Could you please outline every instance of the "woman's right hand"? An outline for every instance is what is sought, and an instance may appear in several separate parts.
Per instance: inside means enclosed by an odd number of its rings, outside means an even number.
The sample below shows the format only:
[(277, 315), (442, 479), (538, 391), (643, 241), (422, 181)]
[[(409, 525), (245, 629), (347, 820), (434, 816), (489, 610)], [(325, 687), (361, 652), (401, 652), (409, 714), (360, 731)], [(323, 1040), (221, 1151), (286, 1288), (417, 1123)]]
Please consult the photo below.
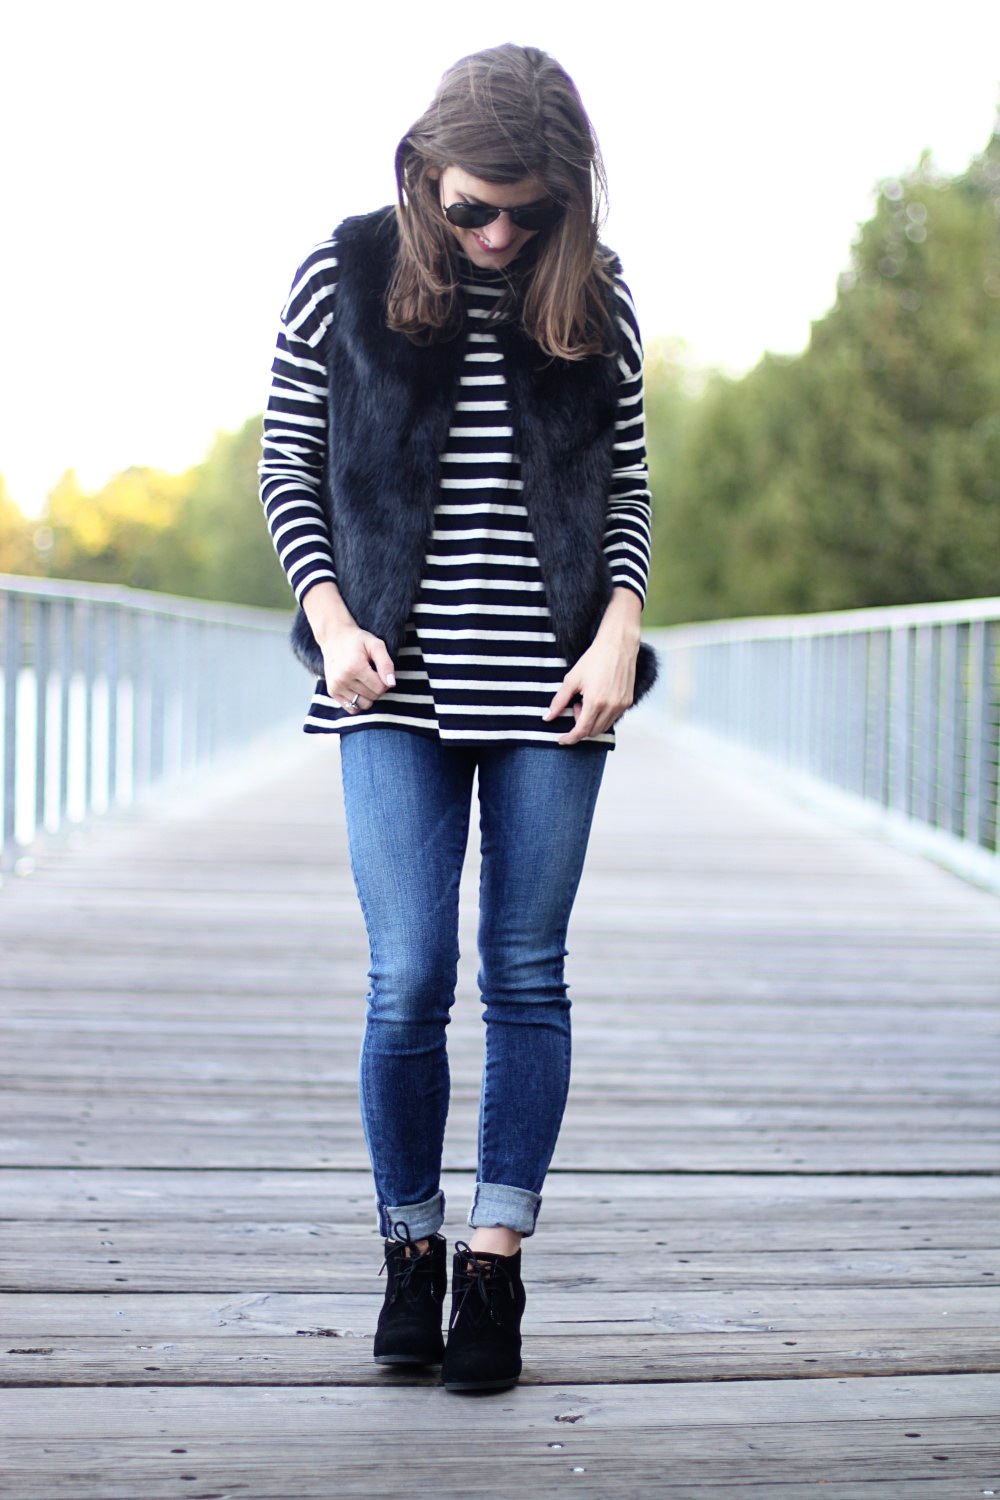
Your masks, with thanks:
[[(353, 623), (338, 626), (326, 634), (320, 644), (324, 662), (324, 674), (327, 692), (337, 705), (352, 713), (367, 710), (396, 681), (391, 657), (381, 639)], [(359, 694), (356, 704), (350, 701)]]
[[(375, 700), (395, 684), (393, 663), (382, 639), (359, 627), (344, 602), (335, 583), (324, 579), (310, 587), (303, 597), (302, 604), (315, 639), (323, 655), (325, 687), (335, 703), (353, 713), (370, 708)], [(360, 695), (356, 704), (350, 703), (356, 694)]]

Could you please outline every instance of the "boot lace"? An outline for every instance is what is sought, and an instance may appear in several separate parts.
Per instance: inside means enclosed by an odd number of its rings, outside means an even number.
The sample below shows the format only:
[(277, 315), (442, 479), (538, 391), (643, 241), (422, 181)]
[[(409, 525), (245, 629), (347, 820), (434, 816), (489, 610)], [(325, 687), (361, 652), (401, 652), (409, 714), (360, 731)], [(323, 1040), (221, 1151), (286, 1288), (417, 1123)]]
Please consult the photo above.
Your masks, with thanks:
[(507, 1267), (472, 1250), (466, 1242), (458, 1241), (454, 1245), (455, 1254), (473, 1263), (474, 1271), (463, 1270), (459, 1272), (456, 1279), (459, 1295), (455, 1301), (449, 1325), (449, 1333), (468, 1304), (468, 1314), (474, 1323), (480, 1322), (487, 1311), (494, 1324), (503, 1325), (503, 1287), (509, 1294), (509, 1300), (513, 1303), (516, 1299), (513, 1281)]
[(403, 1220), (392, 1224), (392, 1237), (398, 1242), (387, 1251), (378, 1275), (386, 1269), (391, 1258), (393, 1262), (393, 1284), (389, 1299), (390, 1306), (402, 1295), (413, 1301), (426, 1289), (432, 1297), (436, 1297), (435, 1289), (432, 1282), (427, 1285), (427, 1278), (433, 1274), (432, 1259), (428, 1250), (421, 1254), (416, 1248), (416, 1242), (411, 1236), (408, 1225)]

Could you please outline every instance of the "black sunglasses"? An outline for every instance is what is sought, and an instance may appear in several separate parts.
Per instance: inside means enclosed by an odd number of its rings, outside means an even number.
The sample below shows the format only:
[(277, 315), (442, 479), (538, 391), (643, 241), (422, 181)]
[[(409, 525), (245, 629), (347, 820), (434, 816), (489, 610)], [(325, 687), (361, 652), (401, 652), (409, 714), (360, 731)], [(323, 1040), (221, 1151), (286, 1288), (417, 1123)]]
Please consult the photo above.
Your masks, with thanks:
[(512, 221), (517, 227), (528, 230), (542, 230), (550, 227), (562, 217), (565, 211), (565, 206), (550, 199), (545, 202), (504, 209), (487, 204), (456, 202), (443, 207), (443, 211), (448, 220), (457, 227), (479, 229), (493, 222), (504, 212), (508, 213)]

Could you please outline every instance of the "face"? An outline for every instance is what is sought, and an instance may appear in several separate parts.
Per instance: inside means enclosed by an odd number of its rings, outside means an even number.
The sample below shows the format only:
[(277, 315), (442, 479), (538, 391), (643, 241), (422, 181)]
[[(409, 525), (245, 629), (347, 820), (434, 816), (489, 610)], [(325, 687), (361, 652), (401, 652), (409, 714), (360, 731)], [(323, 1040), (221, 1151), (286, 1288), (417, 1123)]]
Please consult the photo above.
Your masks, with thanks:
[[(513, 184), (500, 185), (477, 178), (455, 166), (449, 166), (440, 173), (438, 188), (442, 207), (463, 201), (507, 209), (547, 201), (549, 195), (544, 185), (536, 177), (527, 177)], [(512, 262), (526, 243), (540, 231), (520, 228), (512, 222), (507, 213), (501, 213), (499, 217), (480, 229), (465, 229), (443, 220), (473, 264), (483, 268), (503, 268)]]

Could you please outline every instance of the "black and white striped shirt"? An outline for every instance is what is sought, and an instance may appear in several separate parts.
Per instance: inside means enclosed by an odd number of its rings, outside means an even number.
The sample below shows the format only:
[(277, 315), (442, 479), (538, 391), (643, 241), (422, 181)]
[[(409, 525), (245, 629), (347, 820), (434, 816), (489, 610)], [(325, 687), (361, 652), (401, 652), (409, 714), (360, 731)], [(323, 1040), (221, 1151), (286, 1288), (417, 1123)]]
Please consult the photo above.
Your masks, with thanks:
[[(485, 322), (503, 288), (502, 273), (478, 268), (463, 255), (462, 290), (468, 313), (466, 343), (459, 394), (441, 463), (440, 493), (418, 593), (394, 665), (397, 683), (361, 714), (338, 709), (320, 679), (303, 727), (308, 732), (355, 732), (375, 723), (403, 727), (456, 743), (553, 743), (575, 723), (571, 708), (548, 723), (541, 718), (570, 665), (557, 651), (526, 509), (508, 414), (502, 352)], [(320, 494), (325, 457), (327, 377), (322, 351), (337, 285), (336, 240), (333, 236), (313, 248), (297, 271), (281, 316), (259, 464), (260, 497), (275, 547), (298, 601), (315, 583), (337, 579)], [(650, 499), (645, 458), (641, 342), (628, 287), (619, 279), (617, 316), (626, 334), (627, 354), (621, 358), (617, 436), (604, 542), (613, 580), (645, 598), (650, 546)], [(614, 729), (581, 742), (614, 746)]]

